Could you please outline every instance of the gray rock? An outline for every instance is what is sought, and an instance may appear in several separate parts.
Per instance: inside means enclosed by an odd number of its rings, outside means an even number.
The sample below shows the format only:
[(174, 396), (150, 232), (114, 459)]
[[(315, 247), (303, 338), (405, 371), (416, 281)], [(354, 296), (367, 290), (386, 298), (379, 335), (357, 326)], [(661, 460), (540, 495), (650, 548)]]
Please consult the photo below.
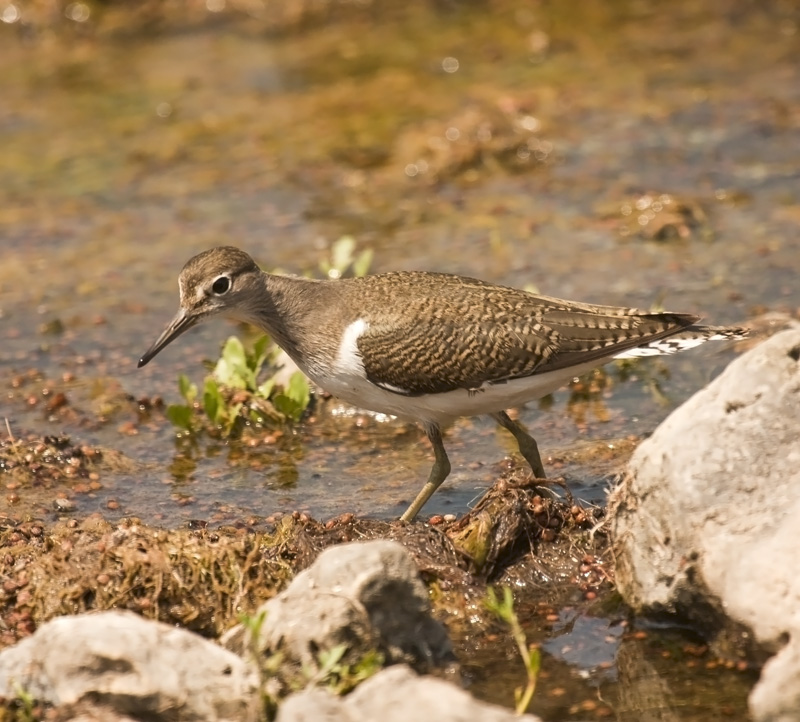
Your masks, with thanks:
[(345, 703), (345, 699), (334, 695), (327, 691), (318, 687), (309, 687), (300, 692), (292, 694), (281, 702), (275, 722), (356, 722), (356, 718), (352, 717)]
[(100, 703), (117, 714), (154, 720), (258, 720), (258, 676), (241, 658), (193, 633), (142, 618), (134, 613), (109, 611), (95, 614), (57, 618), (40, 627), (35, 634), (0, 653), (0, 696), (14, 698), (19, 686), (40, 701), (57, 706), (80, 706), (83, 702)]
[[(381, 540), (340, 545), (324, 550), (311, 567), (298, 575), (284, 592), (264, 604), (259, 611), (267, 612), (257, 648), (263, 653), (270, 654), (279, 651), (289, 659), (312, 669), (318, 664), (318, 652), (346, 644), (352, 661), (368, 651), (377, 650), (383, 653), (386, 663), (408, 663), (420, 672), (453, 665), (455, 658), (445, 628), (431, 617), (428, 596), (412, 558), (401, 544), (393, 541)], [(247, 631), (238, 625), (223, 636), (222, 644), (240, 654), (249, 647)]]
[(320, 719), (341, 722), (406, 722), (417, 719), (435, 720), (441, 722), (511, 722), (515, 720), (538, 722), (539, 718), (532, 715), (518, 716), (511, 710), (478, 701), (458, 687), (441, 679), (416, 676), (407, 666), (395, 666), (382, 671), (363, 683), (349, 697), (337, 698), (319, 689), (309, 689), (288, 697), (280, 707), (276, 722), (315, 722)]
[(800, 660), (795, 641), (800, 633), (800, 577), (795, 570), (800, 539), (800, 377), (800, 330), (788, 330), (776, 335), (732, 363), (723, 374), (679, 408), (634, 453), (624, 480), (613, 493), (609, 509), (615, 541), (617, 586), (625, 599), (636, 610), (678, 612), (711, 638), (730, 621), (751, 631), (760, 647), (780, 652), (767, 666), (751, 698), (751, 709), (758, 720), (788, 720), (780, 710), (800, 709)]

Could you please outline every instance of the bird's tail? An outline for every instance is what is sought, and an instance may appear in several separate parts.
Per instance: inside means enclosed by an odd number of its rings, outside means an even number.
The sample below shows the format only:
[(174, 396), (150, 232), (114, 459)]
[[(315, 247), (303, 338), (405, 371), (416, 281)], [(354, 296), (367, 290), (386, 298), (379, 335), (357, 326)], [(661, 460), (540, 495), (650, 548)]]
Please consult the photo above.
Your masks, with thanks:
[(749, 330), (745, 328), (735, 327), (707, 326), (693, 324), (670, 336), (645, 343), (639, 346), (628, 349), (615, 356), (615, 358), (629, 358), (662, 355), (669, 355), (699, 346), (707, 341), (728, 340), (728, 341), (742, 339), (748, 336)]

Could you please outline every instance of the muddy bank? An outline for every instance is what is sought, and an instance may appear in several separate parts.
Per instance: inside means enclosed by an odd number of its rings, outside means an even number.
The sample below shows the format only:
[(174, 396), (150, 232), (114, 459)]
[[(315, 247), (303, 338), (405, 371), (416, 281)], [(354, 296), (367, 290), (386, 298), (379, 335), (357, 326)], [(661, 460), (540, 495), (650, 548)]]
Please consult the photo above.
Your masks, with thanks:
[(278, 591), (298, 572), (308, 567), (323, 548), (350, 541), (389, 538), (401, 542), (412, 554), (424, 579), (437, 590), (435, 606), (445, 615), (464, 625), (468, 609), (484, 591), (487, 581), (531, 586), (552, 579), (556, 590), (566, 586), (590, 599), (611, 587), (601, 510), (569, 505), (543, 498), (523, 482), (510, 478), (497, 483), (474, 512), (457, 521), (433, 518), (431, 523), (404, 524), (359, 518), (347, 513), (323, 523), (299, 512), (253, 525), (243, 520), (234, 526), (211, 526), (199, 520), (180, 530), (155, 529), (130, 518), (114, 525), (96, 514), (83, 521), (70, 519), (54, 524), (43, 521), (11, 522), (5, 519), (0, 535), (3, 551), (4, 607), (7, 623), (3, 643), (8, 644), (54, 616), (123, 607), (215, 638), (236, 621), (237, 615)]

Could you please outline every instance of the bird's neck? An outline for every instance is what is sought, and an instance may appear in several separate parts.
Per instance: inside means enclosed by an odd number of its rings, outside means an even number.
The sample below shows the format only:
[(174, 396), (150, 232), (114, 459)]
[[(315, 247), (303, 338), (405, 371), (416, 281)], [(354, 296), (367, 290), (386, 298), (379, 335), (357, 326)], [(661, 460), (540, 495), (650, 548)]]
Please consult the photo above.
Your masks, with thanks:
[(262, 273), (260, 281), (263, 285), (263, 292), (258, 295), (258, 305), (251, 309), (251, 317), (246, 320), (263, 329), (307, 374), (318, 363), (324, 363), (335, 357), (338, 347), (329, 341), (329, 335), (320, 333), (331, 317), (332, 302), (329, 298), (329, 282), (296, 277), (283, 276)]

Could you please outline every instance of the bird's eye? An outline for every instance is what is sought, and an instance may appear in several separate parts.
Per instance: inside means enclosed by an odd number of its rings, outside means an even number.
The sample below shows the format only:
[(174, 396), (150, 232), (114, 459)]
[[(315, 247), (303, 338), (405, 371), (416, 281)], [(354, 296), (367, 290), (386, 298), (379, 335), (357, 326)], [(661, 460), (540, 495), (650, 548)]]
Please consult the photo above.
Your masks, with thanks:
[(212, 290), (215, 295), (223, 295), (229, 291), (231, 286), (231, 282), (229, 277), (223, 275), (217, 278), (212, 285)]

